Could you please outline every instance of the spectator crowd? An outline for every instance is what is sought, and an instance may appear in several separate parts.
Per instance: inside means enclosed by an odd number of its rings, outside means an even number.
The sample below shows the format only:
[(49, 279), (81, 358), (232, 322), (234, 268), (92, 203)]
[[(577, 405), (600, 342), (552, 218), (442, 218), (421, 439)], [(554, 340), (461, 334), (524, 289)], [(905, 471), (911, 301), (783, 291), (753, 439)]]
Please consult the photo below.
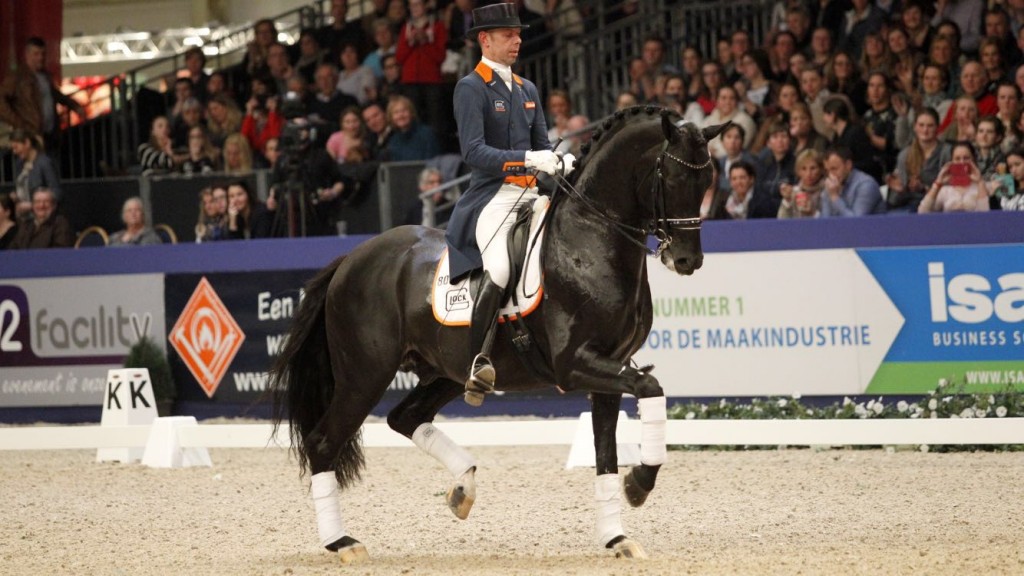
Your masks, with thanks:
[[(669, 31), (639, 39), (627, 69), (629, 87), (615, 98), (618, 108), (651, 103), (676, 109), (686, 123), (732, 125), (709, 144), (718, 170), (702, 207), (703, 218), (811, 218), (882, 214), (1024, 209), (1024, 0), (779, 0), (772, 5), (768, 36), (758, 43), (746, 29), (726, 30), (711, 55), (691, 44), (675, 49)], [(167, 84), (166, 109), (153, 114), (137, 151), (138, 171), (144, 174), (227, 174), (224, 183), (198, 190), (197, 241), (336, 233), (339, 207), (361, 200), (379, 162), (429, 160), (432, 169), (420, 175), (420, 190), (430, 191), (459, 171), (450, 91), (456, 79), (473, 68), (480, 54), (466, 36), (473, 8), (490, 2), (471, 0), (375, 0), (373, 11), (352, 19), (347, 0), (331, 0), (329, 25), (301, 31), (294, 45), (283, 44), (272, 20), (258, 20), (241, 64), (211, 71), (200, 47), (185, 52), (184, 67)], [(46, 45), (34, 38), (25, 45), (22, 66), (0, 86), (0, 120), (13, 125), (14, 191), (0, 203), (0, 249), (71, 245), (74, 235), (55, 207), (61, 197), (54, 105), (81, 108), (61, 95), (42, 70)], [(517, 0), (525, 43), (550, 31), (579, 33), (590, 5), (569, 0)], [(578, 155), (590, 119), (574, 112), (572, 99), (563, 86), (541, 86), (552, 144)], [(124, 205), (125, 230), (117, 236), (119, 245), (154, 241), (138, 197)], [(260, 168), (272, 170), (269, 198), (260, 202), (245, 176)], [(609, 19), (641, 18), (639, 1), (618, 2)], [(408, 207), (407, 223), (419, 223), (420, 205)], [(431, 202), (449, 202), (449, 195), (435, 195)]]

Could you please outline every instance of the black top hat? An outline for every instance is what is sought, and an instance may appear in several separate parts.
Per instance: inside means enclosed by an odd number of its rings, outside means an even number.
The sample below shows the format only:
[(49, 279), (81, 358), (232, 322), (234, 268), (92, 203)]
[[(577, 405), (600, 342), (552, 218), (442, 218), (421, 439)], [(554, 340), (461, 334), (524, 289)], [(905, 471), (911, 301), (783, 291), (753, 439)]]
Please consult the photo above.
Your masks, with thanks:
[(514, 4), (504, 2), (473, 9), (473, 16), (474, 26), (466, 32), (466, 37), (474, 38), (478, 32), (488, 30), (503, 28), (529, 28), (529, 25), (522, 25)]

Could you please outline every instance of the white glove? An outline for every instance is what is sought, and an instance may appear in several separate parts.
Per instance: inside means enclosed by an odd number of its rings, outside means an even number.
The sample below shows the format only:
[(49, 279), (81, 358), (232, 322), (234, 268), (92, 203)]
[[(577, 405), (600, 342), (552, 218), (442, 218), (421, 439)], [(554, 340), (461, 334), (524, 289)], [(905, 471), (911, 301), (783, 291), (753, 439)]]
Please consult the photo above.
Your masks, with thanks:
[(575, 157), (571, 154), (567, 154), (563, 157), (550, 150), (539, 150), (537, 151), (526, 151), (524, 164), (526, 168), (531, 168), (547, 174), (553, 176), (560, 174), (565, 177), (574, 170)]

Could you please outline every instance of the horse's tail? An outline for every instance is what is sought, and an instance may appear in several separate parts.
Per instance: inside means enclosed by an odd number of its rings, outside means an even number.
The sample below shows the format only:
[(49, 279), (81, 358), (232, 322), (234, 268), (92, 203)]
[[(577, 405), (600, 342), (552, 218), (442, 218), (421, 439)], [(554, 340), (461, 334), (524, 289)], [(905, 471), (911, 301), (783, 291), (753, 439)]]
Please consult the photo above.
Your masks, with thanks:
[[(273, 424), (275, 434), (281, 422), (287, 419), (290, 426), (291, 444), (298, 455), (301, 471), (309, 470), (311, 453), (317, 443), (309, 437), (330, 406), (334, 391), (334, 383), (327, 340), (325, 306), (329, 286), (336, 271), (346, 256), (342, 256), (323, 269), (306, 284), (304, 296), (293, 321), (284, 347), (269, 372), (269, 383), (273, 396)], [(342, 488), (358, 479), (364, 461), (359, 435), (357, 434), (343, 445), (339, 454), (334, 455), (335, 472)]]

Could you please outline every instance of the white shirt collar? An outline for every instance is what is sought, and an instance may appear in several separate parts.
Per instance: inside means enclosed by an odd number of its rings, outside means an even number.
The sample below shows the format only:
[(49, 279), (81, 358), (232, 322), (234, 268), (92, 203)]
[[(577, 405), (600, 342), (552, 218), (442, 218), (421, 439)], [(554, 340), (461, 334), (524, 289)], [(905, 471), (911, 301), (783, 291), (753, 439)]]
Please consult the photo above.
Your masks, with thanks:
[(512, 76), (512, 71), (510, 66), (498, 63), (486, 57), (482, 57), (481, 61), (496, 72), (500, 78), (504, 81), (507, 87), (511, 90)]

